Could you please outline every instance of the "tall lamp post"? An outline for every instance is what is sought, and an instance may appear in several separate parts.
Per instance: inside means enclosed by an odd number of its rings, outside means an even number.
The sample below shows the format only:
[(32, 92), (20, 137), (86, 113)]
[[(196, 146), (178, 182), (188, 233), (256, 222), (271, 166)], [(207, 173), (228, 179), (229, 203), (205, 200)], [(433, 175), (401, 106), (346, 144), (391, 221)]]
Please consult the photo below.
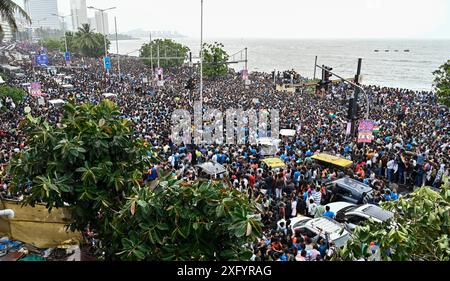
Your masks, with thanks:
[(201, 105), (203, 108), (203, 0), (201, 0), (201, 28), (200, 47), (200, 99)]
[(109, 10), (116, 9), (116, 7), (113, 7), (105, 9), (101, 9), (91, 6), (90, 6), (87, 8), (99, 11), (101, 13), (102, 21), (102, 27), (104, 35), (104, 39), (105, 55), (105, 59), (107, 56), (107, 44), (106, 40), (107, 32), (105, 29), (104, 14), (104, 12)]
[(71, 15), (62, 16), (57, 14), (51, 14), (51, 15), (58, 17), (62, 19), (63, 29), (65, 45), (65, 50), (67, 54), (68, 51), (67, 38), (66, 34), (65, 25), (65, 18), (71, 16)]
[[(41, 18), (43, 19), (35, 20), (33, 21), (38, 24), (37, 25), (39, 28), (40, 26), (40, 22), (47, 20), (47, 18)], [(33, 34), (34, 32), (34, 28), (33, 30), (32, 26), (31, 24), (32, 32)], [(41, 40), (41, 47), (42, 45), (42, 39), (44, 38), (40, 38)]]
[(114, 16), (115, 25), (115, 29), (116, 43), (116, 47), (118, 63), (119, 80), (120, 82), (121, 76), (120, 59), (119, 48), (118, 40), (117, 23), (116, 16), (115, 18)]

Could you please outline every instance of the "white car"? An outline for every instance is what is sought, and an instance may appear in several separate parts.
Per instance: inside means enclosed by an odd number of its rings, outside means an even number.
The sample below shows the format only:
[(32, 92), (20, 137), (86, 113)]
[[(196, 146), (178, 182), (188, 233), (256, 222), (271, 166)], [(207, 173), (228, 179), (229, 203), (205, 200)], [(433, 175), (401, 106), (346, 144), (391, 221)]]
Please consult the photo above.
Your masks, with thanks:
[(346, 242), (350, 239), (350, 233), (339, 223), (327, 217), (315, 218), (314, 219), (302, 216), (298, 216), (298, 217), (291, 219), (291, 225), (296, 234), (306, 235), (311, 238), (317, 243), (320, 239), (326, 239), (335, 243), (336, 247), (340, 247), (344, 246)]
[(381, 223), (392, 218), (394, 215), (392, 212), (385, 210), (378, 206), (371, 204), (366, 204), (359, 206), (351, 203), (343, 202), (335, 202), (325, 205), (330, 207), (330, 211), (335, 212), (335, 218), (338, 222), (345, 223), (351, 230), (355, 229), (357, 225), (362, 224), (365, 220), (371, 219), (377, 223)]

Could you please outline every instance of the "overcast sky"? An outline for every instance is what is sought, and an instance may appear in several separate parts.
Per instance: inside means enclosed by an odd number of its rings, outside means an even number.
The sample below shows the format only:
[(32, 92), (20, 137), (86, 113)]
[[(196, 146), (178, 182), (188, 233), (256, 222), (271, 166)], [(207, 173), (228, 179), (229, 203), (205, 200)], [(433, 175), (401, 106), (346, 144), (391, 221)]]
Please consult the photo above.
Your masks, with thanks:
[[(450, 0), (289, 0), (204, 0), (204, 36), (212, 38), (374, 38), (441, 38), (450, 39)], [(175, 30), (190, 37), (200, 37), (200, 0), (87, 0), (87, 6), (92, 5), (100, 8), (117, 7), (110, 15), (110, 26), (113, 27), (113, 17), (117, 16), (119, 32), (140, 28), (147, 30)], [(59, 8), (62, 13), (69, 13), (70, 7), (70, 0), (58, 0)]]

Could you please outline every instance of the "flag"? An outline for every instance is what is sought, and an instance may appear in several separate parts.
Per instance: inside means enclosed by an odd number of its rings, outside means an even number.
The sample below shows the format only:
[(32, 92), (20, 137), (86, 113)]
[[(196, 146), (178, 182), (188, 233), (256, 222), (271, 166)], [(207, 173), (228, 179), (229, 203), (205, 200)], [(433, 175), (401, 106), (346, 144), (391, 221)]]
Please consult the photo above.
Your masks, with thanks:
[(374, 133), (379, 133), (380, 129), (380, 126), (376, 125), (375, 127), (374, 125), (373, 132)]

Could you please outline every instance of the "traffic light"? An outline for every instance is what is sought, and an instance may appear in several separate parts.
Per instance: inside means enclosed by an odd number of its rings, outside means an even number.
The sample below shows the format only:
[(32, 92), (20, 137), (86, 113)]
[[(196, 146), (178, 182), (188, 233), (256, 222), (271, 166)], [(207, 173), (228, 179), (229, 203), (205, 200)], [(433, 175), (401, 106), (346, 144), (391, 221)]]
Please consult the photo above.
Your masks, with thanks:
[(324, 68), (328, 71), (325, 71), (325, 81), (327, 82), (331, 82), (330, 77), (331, 79), (332, 75), (329, 71), (331, 71), (334, 69), (330, 67), (326, 67)]
[(185, 86), (185, 89), (189, 90), (193, 90), (194, 88), (193, 78), (189, 78)]
[(356, 103), (354, 98), (352, 98), (347, 101), (349, 101), (348, 108), (348, 113), (347, 118), (351, 120), (357, 118), (358, 114), (359, 110), (360, 112), (360, 106)]
[(354, 105), (353, 107), (354, 100), (352, 97), (350, 100), (349, 98), (348, 111), (347, 118), (351, 120), (353, 119), (354, 115)]

